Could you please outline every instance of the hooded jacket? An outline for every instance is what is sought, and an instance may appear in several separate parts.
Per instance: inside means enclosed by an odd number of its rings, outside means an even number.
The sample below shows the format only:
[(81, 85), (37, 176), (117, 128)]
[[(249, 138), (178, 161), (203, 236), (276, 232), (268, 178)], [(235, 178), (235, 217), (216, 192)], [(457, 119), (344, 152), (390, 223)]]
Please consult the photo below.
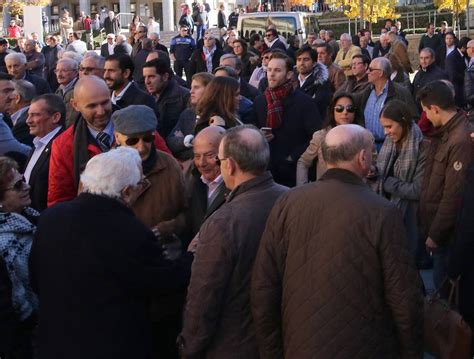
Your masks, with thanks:
[(329, 79), (329, 74), (328, 70), (326, 66), (318, 62), (317, 61), (313, 67), (313, 70), (310, 76), (306, 78), (306, 79), (302, 86), (300, 86), (300, 90), (314, 99), (317, 105), (320, 112), (322, 118), (325, 118), (326, 113), (332, 94)]

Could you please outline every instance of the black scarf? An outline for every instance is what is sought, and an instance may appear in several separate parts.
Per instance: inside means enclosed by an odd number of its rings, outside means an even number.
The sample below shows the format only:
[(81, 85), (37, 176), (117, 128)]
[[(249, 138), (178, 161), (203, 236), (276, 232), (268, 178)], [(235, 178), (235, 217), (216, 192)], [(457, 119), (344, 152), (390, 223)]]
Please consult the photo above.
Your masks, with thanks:
[(78, 187), (80, 179), (80, 175), (85, 168), (86, 165), (90, 158), (89, 156), (88, 145), (92, 143), (100, 148), (100, 147), (96, 141), (89, 132), (87, 124), (85, 120), (80, 116), (76, 121), (74, 125), (73, 152), (73, 158), (74, 176), (76, 187)]
[(144, 161), (142, 161), (142, 167), (144, 175), (147, 176), (153, 169), (154, 168), (157, 161), (157, 152), (155, 147), (153, 143), (153, 145), (150, 154), (146, 160)]

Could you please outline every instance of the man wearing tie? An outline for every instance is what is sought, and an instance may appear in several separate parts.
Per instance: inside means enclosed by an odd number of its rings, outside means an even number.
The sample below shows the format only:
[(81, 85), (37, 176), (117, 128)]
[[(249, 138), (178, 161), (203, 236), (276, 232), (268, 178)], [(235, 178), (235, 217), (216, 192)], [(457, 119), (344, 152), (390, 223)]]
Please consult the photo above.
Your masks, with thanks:
[(113, 143), (114, 129), (113, 124), (110, 118), (112, 111), (112, 106), (109, 89), (103, 80), (95, 76), (87, 76), (78, 80), (75, 86), (72, 105), (76, 111), (80, 113), (78, 120), (56, 139), (52, 144), (48, 189), (48, 206), (75, 198), (78, 191), (79, 177), (89, 159), (98, 154), (109, 150)]
[(33, 99), (28, 111), (28, 117), (26, 121), (31, 135), (35, 136), (33, 140), (34, 150), (28, 160), (24, 174), (25, 180), (30, 186), (31, 207), (39, 211), (45, 210), (47, 202), (49, 165), (53, 140), (61, 134), (65, 122), (66, 110), (64, 103), (59, 96), (51, 94), (44, 94)]

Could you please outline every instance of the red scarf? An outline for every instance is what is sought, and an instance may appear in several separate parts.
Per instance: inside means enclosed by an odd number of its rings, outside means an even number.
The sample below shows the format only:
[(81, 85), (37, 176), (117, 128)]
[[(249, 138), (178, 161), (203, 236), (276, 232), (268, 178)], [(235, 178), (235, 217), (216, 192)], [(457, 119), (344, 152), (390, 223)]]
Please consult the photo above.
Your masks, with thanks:
[(267, 87), (264, 93), (267, 103), (267, 121), (266, 126), (274, 129), (279, 128), (282, 124), (283, 110), (282, 100), (286, 98), (293, 91), (293, 87), (291, 81), (287, 81), (286, 83), (273, 89)]

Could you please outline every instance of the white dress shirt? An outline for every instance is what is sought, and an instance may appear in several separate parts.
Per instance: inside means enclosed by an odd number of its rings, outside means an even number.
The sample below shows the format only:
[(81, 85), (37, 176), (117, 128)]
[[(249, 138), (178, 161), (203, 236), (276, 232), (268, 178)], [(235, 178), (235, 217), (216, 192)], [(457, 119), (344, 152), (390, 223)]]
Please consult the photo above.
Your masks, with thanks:
[(208, 199), (208, 202), (210, 202), (209, 199), (211, 199), (211, 198), (218, 187), (223, 181), (223, 179), (221, 175), (220, 175), (213, 180), (214, 181), (209, 181), (205, 179), (205, 178), (201, 176), (201, 179), (203, 183), (207, 185), (208, 191), (207, 195)]
[(11, 119), (14, 126), (15, 126), (18, 120), (24, 113), (24, 112), (28, 111), (30, 106), (28, 105), (15, 112), (15, 113), (11, 115)]
[(35, 148), (31, 157), (25, 170), (24, 175), (25, 180), (29, 183), (31, 173), (38, 160), (42, 154), (44, 150), (49, 143), (60, 130), (62, 128), (59, 126), (54, 129), (42, 138), (36, 137), (32, 140)]
[(112, 92), (111, 101), (114, 105), (115, 103), (116, 105), (117, 101), (121, 100), (121, 99), (125, 93), (132, 84), (133, 81), (130, 81), (124, 89), (123, 89), (117, 96), (115, 91)]

